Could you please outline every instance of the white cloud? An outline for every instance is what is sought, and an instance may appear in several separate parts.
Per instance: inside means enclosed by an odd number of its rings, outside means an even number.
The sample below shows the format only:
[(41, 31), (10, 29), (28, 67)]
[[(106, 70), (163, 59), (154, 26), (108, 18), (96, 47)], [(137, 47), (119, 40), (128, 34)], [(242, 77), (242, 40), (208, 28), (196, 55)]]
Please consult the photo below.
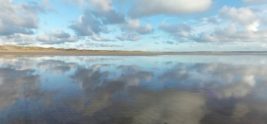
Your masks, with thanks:
[(151, 34), (152, 33), (154, 29), (153, 29), (152, 25), (148, 24), (143, 24), (139, 21), (141, 20), (135, 19), (128, 19), (126, 23), (122, 25), (121, 29), (122, 33), (121, 36), (117, 36), (117, 39), (121, 41), (135, 41), (140, 40), (143, 35)]
[(221, 11), (221, 13), (220, 17), (222, 21), (221, 22), (223, 26), (218, 26), (211, 28), (215, 31), (208, 30), (204, 32), (201, 33), (200, 37), (201, 38), (197, 40), (203, 41), (207, 41), (234, 42), (259, 42), (263, 43), (267, 42), (266, 37), (267, 39), (267, 31), (266, 27), (262, 24), (264, 15), (263, 15), (262, 11), (265, 9), (261, 9), (255, 10), (251, 8), (247, 7), (236, 8), (232, 7), (223, 7)]
[(255, 32), (237, 31), (231, 33), (226, 31), (230, 30), (226, 28), (224, 29), (218, 30), (209, 34), (208, 33), (202, 36), (198, 40), (206, 42), (261, 42), (263, 44), (267, 42), (266, 37), (267, 39), (267, 30), (259, 31)]
[(26, 4), (17, 4), (10, 0), (0, 0), (0, 35), (12, 35), (20, 33), (23, 34), (33, 34), (35, 29), (39, 28), (38, 27), (38, 12), (44, 11), (45, 10), (41, 6), (36, 3)]
[(245, 26), (246, 30), (249, 31), (258, 31), (258, 28), (260, 24), (260, 20), (257, 16), (256, 14), (252, 9), (244, 7), (242, 8), (227, 7), (227, 6), (222, 8), (221, 13), (222, 15), (229, 18), (234, 22), (238, 23), (244, 26)]
[(112, 9), (112, 0), (90, 0), (94, 6), (97, 6), (95, 7), (99, 8), (104, 11), (111, 11)]
[(68, 42), (73, 42), (78, 40), (79, 39), (75, 36), (73, 36), (68, 33), (61, 31), (54, 31), (50, 33), (46, 33), (35, 35), (21, 34), (17, 34), (9, 36), (2, 36), (0, 39), (0, 43), (3, 44), (11, 44), (28, 45), (32, 45), (45, 44), (49, 45), (54, 44), (60, 44)]
[[(207, 17), (197, 20), (190, 20), (185, 23), (187, 25), (175, 24), (165, 23), (160, 25), (160, 29), (164, 31), (173, 36), (174, 40), (179, 41), (184, 41), (207, 42), (219, 42), (224, 43), (228, 42), (230, 46), (232, 41), (240, 44), (245, 43), (254, 42), (258, 42), (264, 45), (267, 41), (267, 28), (264, 24), (266, 9), (258, 7), (257, 9), (250, 7), (232, 7), (224, 6), (217, 15), (211, 17)], [(193, 23), (187, 23), (191, 21)]]
[(197, 1), (197, 2), (194, 0), (164, 0), (166, 1), (160, 0), (136, 0), (134, 5), (130, 11), (131, 15), (135, 17), (149, 16), (163, 14), (173, 15), (178, 14), (190, 13), (201, 12), (207, 10), (211, 5), (212, 4), (212, 0), (205, 0)]
[(243, 0), (244, 2), (249, 3), (263, 3), (267, 1), (265, 0)]
[(92, 8), (99, 11), (104, 11), (108, 12), (106, 11), (111, 11), (113, 7), (112, 6), (112, 0), (68, 0), (74, 3), (77, 3), (81, 5), (82, 6)]
[(148, 24), (142, 25), (140, 21), (141, 20), (135, 19), (130, 19), (127, 21), (126, 30), (127, 30), (136, 32), (140, 34), (147, 34), (152, 32), (153, 30), (153, 29), (152, 25)]

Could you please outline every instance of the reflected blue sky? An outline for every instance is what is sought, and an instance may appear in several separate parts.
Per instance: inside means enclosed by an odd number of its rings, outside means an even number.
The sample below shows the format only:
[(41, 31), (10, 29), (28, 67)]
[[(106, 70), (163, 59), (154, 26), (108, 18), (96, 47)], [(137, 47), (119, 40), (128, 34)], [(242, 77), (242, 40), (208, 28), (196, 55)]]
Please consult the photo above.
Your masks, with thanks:
[(144, 57), (94, 56), (48, 56), (32, 57), (22, 56), (18, 57), (10, 56), (2, 56), (0, 60), (0, 124), (33, 124), (37, 123), (50, 124), (64, 123), (69, 124), (75, 123), (82, 124), (92, 123), (97, 124), (101, 123), (106, 124), (175, 124), (179, 123), (188, 124), (204, 124), (225, 123), (229, 124), (266, 123), (267, 108), (266, 107), (267, 101), (266, 90), (267, 58), (264, 56), (152, 56)]

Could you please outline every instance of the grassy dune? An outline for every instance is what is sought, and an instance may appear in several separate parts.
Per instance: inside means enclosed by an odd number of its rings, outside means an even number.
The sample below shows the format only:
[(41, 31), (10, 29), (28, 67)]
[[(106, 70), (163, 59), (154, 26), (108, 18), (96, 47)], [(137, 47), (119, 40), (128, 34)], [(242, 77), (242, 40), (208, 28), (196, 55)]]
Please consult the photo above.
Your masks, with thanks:
[(121, 51), (103, 50), (87, 50), (69, 49), (64, 49), (52, 48), (34, 47), (13, 46), (9, 45), (6, 45), (4, 46), (0, 46), (0, 54), (45, 54), (54, 55), (52, 54), (61, 55), (153, 55), (158, 54), (160, 53), (152, 52), (132, 51)]
[(0, 55), (142, 55), (146, 56), (153, 55), (267, 55), (267, 51), (201, 51), (183, 52), (155, 52), (135, 51), (126, 51), (98, 50), (83, 50), (73, 49), (53, 48), (33, 47), (28, 47), (18, 46), (7, 45), (3, 46), (0, 46)]

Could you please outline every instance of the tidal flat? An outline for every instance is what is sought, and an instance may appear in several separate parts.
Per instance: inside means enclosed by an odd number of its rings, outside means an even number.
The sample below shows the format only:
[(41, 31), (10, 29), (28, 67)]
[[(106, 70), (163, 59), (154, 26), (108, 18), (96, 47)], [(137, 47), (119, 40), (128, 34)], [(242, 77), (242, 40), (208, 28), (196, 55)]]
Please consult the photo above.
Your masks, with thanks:
[(267, 123), (267, 57), (264, 55), (222, 55), (218, 56), (214, 55), (176, 55), (154, 56), (58, 56), (50, 56), (46, 55), (40, 56), (17, 56), (8, 55), (0, 57), (0, 124), (95, 124), (262, 124)]

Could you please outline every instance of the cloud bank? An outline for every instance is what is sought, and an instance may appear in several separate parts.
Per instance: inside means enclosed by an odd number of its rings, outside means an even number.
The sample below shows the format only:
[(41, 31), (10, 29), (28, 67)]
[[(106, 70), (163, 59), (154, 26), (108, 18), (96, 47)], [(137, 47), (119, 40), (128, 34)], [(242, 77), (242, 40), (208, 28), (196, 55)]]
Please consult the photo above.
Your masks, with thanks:
[(260, 48), (264, 49), (267, 45), (266, 41), (267, 33), (267, 12), (265, 0), (240, 0), (237, 2), (230, 2), (210, 0), (202, 0), (197, 2), (194, 0), (129, 0), (125, 1), (121, 0), (60, 0), (56, 2), (51, 0), (44, 0), (36, 2), (8, 0), (0, 0), (0, 44), (41, 45), (61, 47), (66, 48), (81, 46), (92, 47), (92, 49), (103, 46), (110, 46), (110, 50), (115, 46), (121, 46), (119, 48), (124, 49), (141, 50), (138, 46), (143, 46), (142, 50), (145, 49), (154, 50), (171, 48), (178, 51), (183, 44), (187, 44), (188, 48), (192, 45), (200, 44), (198, 49), (202, 49), (200, 46), (204, 46), (209, 44), (213, 44), (215, 50), (223, 45), (217, 44), (228, 44), (225, 46), (231, 46), (236, 43), (236, 49), (245, 49), (244, 46), (250, 46), (252, 42), (256, 45), (254, 49)]

